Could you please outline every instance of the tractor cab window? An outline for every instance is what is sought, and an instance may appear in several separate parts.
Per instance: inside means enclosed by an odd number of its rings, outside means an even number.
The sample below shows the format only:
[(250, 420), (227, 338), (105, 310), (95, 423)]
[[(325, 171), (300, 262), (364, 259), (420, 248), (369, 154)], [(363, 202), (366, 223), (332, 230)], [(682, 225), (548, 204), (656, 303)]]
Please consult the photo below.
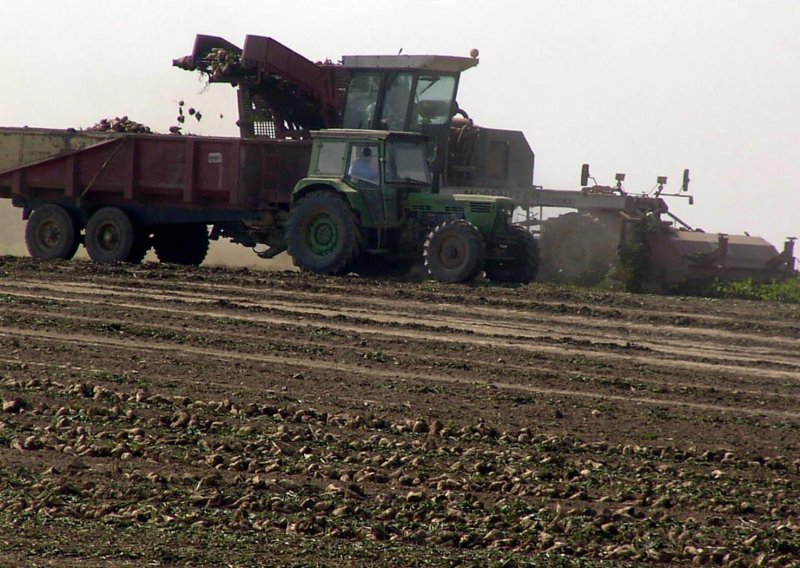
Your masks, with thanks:
[(340, 176), (344, 173), (347, 143), (343, 141), (321, 141), (318, 146), (319, 150), (318, 158), (315, 168), (310, 172), (314, 175), (327, 176)]
[(378, 148), (377, 144), (360, 144), (351, 146), (350, 157), (350, 165), (348, 170), (348, 174), (356, 183), (363, 182), (374, 185), (379, 185), (379, 163)]
[(397, 182), (430, 184), (430, 174), (426, 157), (426, 149), (424, 144), (408, 142), (395, 142), (388, 145), (387, 152), (386, 180), (388, 183)]
[(381, 76), (377, 73), (359, 73), (353, 75), (350, 84), (342, 124), (343, 128), (362, 129), (367, 129), (372, 127), (374, 115), (378, 100), (381, 81)]
[(410, 131), (420, 131), (422, 126), (433, 125), (444, 125), (450, 120), (454, 104), (456, 81), (455, 76), (427, 74), (419, 76), (414, 97)]
[(387, 87), (380, 119), (379, 127), (386, 130), (395, 131), (401, 131), (405, 129), (412, 89), (413, 79), (412, 73), (406, 72), (400, 72), (402, 73), (390, 74), (387, 79)]

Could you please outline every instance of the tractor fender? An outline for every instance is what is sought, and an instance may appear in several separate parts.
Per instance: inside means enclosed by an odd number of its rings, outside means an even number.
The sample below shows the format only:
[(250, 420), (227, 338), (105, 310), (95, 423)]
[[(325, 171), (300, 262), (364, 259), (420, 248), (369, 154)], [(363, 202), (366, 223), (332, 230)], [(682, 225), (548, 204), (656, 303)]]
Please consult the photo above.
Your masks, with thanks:
[(362, 194), (358, 191), (343, 181), (336, 180), (308, 179), (302, 179), (295, 187), (292, 193), (291, 202), (292, 207), (296, 202), (312, 192), (325, 191), (335, 193), (345, 200), (360, 219), (361, 223), (367, 226), (373, 225), (373, 220)]

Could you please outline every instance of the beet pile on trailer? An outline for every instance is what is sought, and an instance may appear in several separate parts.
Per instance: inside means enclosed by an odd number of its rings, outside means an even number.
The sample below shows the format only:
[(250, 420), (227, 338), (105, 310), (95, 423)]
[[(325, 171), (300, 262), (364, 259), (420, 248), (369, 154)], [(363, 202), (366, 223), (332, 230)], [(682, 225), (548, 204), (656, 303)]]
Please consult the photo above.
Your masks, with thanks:
[[(0, 129), (0, 197), (9, 197), (28, 220), (25, 238), (32, 256), (69, 259), (82, 242), (93, 260), (139, 262), (152, 246), (161, 261), (197, 265), (204, 259), (210, 239), (227, 238), (269, 258), (287, 250), (300, 269), (323, 273), (402, 274), (413, 263), (425, 264), (431, 276), (445, 281), (467, 281), (482, 273), (496, 281), (529, 282), (538, 271), (541, 279), (596, 284), (615, 272), (634, 273), (637, 280), (657, 286), (711, 278), (774, 280), (795, 273), (791, 240), (781, 253), (758, 237), (704, 234), (671, 216), (661, 196), (630, 195), (618, 187), (588, 186), (588, 169), (580, 191), (550, 190), (533, 185), (534, 155), (522, 132), (479, 127), (455, 101), (461, 73), (478, 64), (476, 49), (468, 57), (430, 56), (344, 56), (341, 63), (314, 63), (271, 38), (247, 35), (243, 48), (216, 36), (198, 35), (191, 54), (172, 61), (176, 67), (202, 74), (209, 82), (234, 85), (238, 97), (240, 138), (183, 137), (142, 133), (114, 127), (100, 133), (27, 129)], [(543, 209), (566, 207), (578, 211), (543, 220)], [(357, 173), (361, 164), (373, 163), (370, 175)], [(514, 226), (515, 212), (525, 212), (525, 222)]]

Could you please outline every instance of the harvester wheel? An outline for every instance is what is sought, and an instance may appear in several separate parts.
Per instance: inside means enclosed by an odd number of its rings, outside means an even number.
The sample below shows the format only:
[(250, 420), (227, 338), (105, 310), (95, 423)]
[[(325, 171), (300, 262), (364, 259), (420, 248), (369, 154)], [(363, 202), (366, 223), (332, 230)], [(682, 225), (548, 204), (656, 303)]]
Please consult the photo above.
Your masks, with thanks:
[(446, 221), (436, 226), (430, 233), (424, 245), (423, 253), (425, 266), (428, 272), (434, 279), (445, 282), (468, 282), (473, 280), (483, 268), (485, 253), (483, 238), (478, 230), (474, 225), (463, 219)]
[(593, 286), (598, 284), (604, 280), (618, 260), (618, 249), (620, 238), (619, 230), (615, 230), (595, 216), (588, 213), (572, 212), (544, 221), (539, 242), (541, 258), (538, 280), (543, 281)]
[(160, 262), (174, 264), (199, 266), (204, 260), (208, 252), (210, 243), (207, 226), (203, 224), (177, 224), (175, 225), (165, 225), (155, 229), (153, 245), (156, 255)]
[(118, 208), (110, 207), (105, 207), (100, 209), (92, 215), (86, 227), (85, 244), (88, 254), (92, 260), (103, 263), (118, 262), (128, 262), (135, 245), (137, 237), (137, 231), (127, 214)]
[(526, 284), (534, 280), (539, 264), (539, 251), (538, 244), (532, 233), (523, 227), (513, 225), (509, 230), (515, 242), (509, 248), (511, 260), (487, 261), (485, 265), (486, 277), (490, 280), (496, 282)]
[(334, 193), (327, 191), (317, 191), (299, 200), (294, 206), (288, 220), (286, 234), (288, 252), (296, 266), (302, 270), (319, 274), (334, 275), (346, 274), (352, 269), (360, 251), (362, 238), (360, 224), (357, 218), (346, 202)]
[(27, 248), (32, 257), (43, 259), (69, 259), (73, 257), (79, 245), (79, 229), (72, 215), (63, 207), (53, 204), (47, 204), (34, 210), (27, 222), (25, 236)]

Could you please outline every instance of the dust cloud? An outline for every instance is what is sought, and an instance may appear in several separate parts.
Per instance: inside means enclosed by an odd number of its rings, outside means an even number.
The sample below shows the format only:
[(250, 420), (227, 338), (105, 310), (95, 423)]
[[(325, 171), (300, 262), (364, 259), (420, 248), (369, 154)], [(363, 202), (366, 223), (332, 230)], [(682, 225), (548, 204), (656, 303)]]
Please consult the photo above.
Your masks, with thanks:
[(209, 253), (204, 264), (209, 265), (239, 267), (245, 267), (263, 270), (275, 270), (279, 271), (288, 270), (296, 270), (288, 254), (283, 253), (272, 259), (261, 259), (250, 249), (225, 241), (212, 241)]
[(0, 200), (0, 254), (7, 255), (21, 256), (27, 254), (24, 242), (24, 233), (25, 223), (21, 218), (22, 210), (12, 206), (10, 200)]

